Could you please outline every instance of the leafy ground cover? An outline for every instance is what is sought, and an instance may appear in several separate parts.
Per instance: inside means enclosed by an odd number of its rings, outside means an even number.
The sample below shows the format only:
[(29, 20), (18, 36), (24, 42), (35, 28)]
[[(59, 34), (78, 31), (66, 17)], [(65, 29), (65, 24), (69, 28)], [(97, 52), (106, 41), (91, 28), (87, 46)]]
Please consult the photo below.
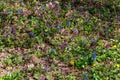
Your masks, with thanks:
[(119, 0), (77, 0), (64, 0), (52, 1), (46, 0), (48, 1), (26, 0), (0, 0), (0, 80), (120, 80), (120, 21), (119, 23), (120, 17), (120, 4)]

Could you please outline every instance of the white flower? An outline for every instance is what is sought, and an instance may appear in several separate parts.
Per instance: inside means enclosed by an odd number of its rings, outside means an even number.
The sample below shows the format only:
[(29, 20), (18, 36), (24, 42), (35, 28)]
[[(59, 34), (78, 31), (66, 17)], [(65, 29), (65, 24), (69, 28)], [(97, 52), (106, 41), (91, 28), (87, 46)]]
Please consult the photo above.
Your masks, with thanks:
[(55, 5), (51, 2), (50, 2), (46, 4), (47, 7), (51, 9), (55, 7)]
[(28, 67), (30, 69), (34, 67), (34, 64), (29, 64)]
[(55, 4), (59, 5), (59, 2), (58, 1), (54, 1)]

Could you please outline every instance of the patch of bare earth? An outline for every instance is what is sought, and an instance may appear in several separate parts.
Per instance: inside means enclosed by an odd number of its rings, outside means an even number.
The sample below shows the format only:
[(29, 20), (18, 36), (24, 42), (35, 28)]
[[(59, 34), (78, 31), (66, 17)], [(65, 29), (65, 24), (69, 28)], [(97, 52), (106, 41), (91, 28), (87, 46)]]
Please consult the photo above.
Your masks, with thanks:
[(9, 57), (10, 54), (8, 52), (2, 51), (4, 52), (0, 52), (0, 76), (3, 76), (10, 73), (7, 69), (5, 69), (2, 63), (2, 60), (5, 58)]

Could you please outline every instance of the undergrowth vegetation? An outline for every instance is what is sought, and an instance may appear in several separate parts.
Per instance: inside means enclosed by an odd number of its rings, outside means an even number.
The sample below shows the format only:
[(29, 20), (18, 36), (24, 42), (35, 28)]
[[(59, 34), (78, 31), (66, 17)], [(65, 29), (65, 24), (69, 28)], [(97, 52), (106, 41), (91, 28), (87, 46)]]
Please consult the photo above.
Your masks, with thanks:
[(33, 0), (0, 0), (0, 76), (0, 80), (120, 80), (120, 21), (120, 4), (119, 0), (63, 0), (53, 1), (45, 0), (47, 1)]

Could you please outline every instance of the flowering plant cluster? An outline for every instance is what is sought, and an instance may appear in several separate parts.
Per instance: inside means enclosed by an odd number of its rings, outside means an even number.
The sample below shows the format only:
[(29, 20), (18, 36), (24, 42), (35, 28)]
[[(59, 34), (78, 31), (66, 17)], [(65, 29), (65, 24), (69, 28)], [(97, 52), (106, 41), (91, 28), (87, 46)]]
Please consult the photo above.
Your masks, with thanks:
[(110, 1), (98, 0), (51, 0), (53, 1), (47, 0), (16, 0), (0, 0), (0, 62), (0, 80), (120, 80), (120, 22), (119, 15), (120, 9), (120, 5), (119, 0)]

